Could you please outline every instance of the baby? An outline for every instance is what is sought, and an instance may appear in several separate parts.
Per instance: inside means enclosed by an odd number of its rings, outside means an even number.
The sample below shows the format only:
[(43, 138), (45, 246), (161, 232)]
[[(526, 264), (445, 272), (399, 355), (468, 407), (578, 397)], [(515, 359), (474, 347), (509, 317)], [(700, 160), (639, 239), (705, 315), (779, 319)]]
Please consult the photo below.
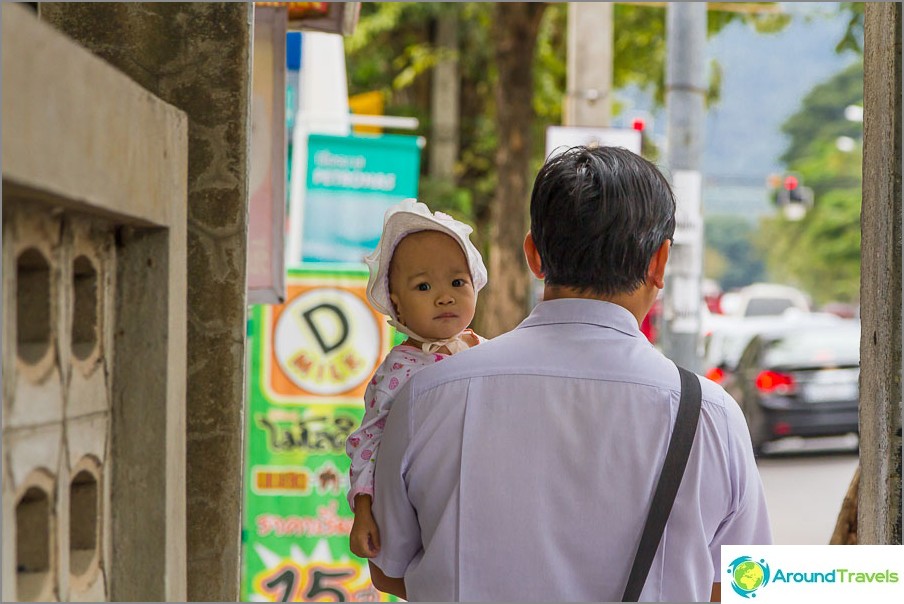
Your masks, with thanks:
[(373, 307), (390, 317), (389, 323), (408, 337), (403, 343), (393, 348), (376, 371), (365, 393), (365, 413), (360, 428), (347, 438), (346, 450), (351, 459), (349, 503), (354, 512), (354, 521), (350, 536), (350, 549), (357, 556), (369, 558), (377, 554), (380, 547), (379, 531), (371, 512), (375, 462), (385, 422), (396, 394), (418, 369), (478, 344), (482, 339), (467, 328), (474, 316), (477, 292), (486, 284), (487, 272), (479, 252), (469, 240), (471, 227), (439, 212), (432, 214), (424, 203), (409, 199), (386, 210), (381, 240), (375, 251), (365, 259), (370, 269), (367, 297)]

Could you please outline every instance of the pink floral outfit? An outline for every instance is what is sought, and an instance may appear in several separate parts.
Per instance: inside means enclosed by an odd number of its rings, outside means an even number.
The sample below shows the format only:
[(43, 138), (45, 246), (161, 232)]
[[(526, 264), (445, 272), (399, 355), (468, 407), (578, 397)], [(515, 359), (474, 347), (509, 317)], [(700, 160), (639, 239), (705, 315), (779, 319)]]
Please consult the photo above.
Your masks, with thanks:
[(398, 345), (393, 348), (376, 371), (365, 392), (365, 413), (360, 427), (347, 438), (346, 451), (351, 459), (350, 476), (349, 505), (354, 511), (354, 499), (357, 494), (373, 494), (375, 461), (387, 416), (398, 391), (419, 369), (442, 360), (448, 356), (437, 352), (426, 352), (420, 349), (405, 345)]

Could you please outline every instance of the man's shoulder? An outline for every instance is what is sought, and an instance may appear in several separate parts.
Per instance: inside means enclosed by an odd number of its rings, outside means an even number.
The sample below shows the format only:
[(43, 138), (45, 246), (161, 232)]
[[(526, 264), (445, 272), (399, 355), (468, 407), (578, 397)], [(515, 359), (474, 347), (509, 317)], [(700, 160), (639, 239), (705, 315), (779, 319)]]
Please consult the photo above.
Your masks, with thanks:
[(425, 366), (412, 376), (411, 388), (414, 392), (421, 393), (442, 385), (447, 385), (453, 382), (463, 382), (474, 377), (501, 370), (503, 360), (508, 356), (505, 350), (506, 333), (492, 340), (484, 339), (477, 345), (452, 355), (439, 355), (443, 362), (424, 362)]

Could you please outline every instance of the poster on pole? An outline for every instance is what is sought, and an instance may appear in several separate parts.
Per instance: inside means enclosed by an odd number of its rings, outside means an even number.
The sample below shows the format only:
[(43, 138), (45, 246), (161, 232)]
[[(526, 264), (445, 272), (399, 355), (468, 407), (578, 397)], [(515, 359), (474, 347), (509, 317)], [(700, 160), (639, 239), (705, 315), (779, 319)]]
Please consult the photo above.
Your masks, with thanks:
[(308, 136), (307, 151), (307, 173), (302, 207), (291, 210), (301, 212), (300, 258), (293, 258), (293, 262), (363, 262), (363, 257), (376, 248), (381, 233), (384, 211), (405, 198), (417, 197), (422, 138), (408, 135), (340, 136), (313, 133)]
[(599, 127), (565, 126), (548, 126), (546, 132), (546, 140), (545, 151), (547, 158), (557, 155), (569, 148), (580, 145), (589, 146), (611, 146), (622, 147), (637, 154), (641, 154), (642, 139), (641, 132), (637, 130)]
[(279, 305), (254, 305), (249, 316), (249, 385), (246, 427), (241, 596), (243, 601), (358, 601), (388, 599), (372, 587), (367, 562), (354, 556), (348, 549), (348, 535), (354, 518), (346, 500), (350, 459), (345, 454), (345, 439), (358, 426), (363, 415), (363, 393), (369, 379), (390, 348), (395, 335), (383, 317), (366, 302), (367, 268), (361, 265), (323, 264), (288, 270), (286, 303)]
[(252, 114), (248, 224), (247, 237), (247, 286), (249, 303), (278, 303), (284, 300), (285, 258), (284, 240), (286, 227), (286, 138), (285, 125), (286, 103), (286, 7), (254, 7), (253, 59), (251, 112)]

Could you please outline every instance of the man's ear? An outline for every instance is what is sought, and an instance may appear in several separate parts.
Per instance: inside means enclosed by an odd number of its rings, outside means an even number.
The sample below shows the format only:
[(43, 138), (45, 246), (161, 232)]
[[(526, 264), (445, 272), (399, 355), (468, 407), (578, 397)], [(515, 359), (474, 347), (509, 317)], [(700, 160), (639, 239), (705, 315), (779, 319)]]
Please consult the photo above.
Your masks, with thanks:
[(539, 279), (544, 279), (544, 274), (542, 270), (542, 262), (531, 233), (529, 231), (526, 235), (523, 246), (525, 257), (532, 274)]
[(660, 289), (664, 289), (664, 276), (666, 267), (669, 257), (671, 244), (671, 240), (666, 239), (654, 254), (650, 262), (647, 273), (647, 282), (653, 285)]

